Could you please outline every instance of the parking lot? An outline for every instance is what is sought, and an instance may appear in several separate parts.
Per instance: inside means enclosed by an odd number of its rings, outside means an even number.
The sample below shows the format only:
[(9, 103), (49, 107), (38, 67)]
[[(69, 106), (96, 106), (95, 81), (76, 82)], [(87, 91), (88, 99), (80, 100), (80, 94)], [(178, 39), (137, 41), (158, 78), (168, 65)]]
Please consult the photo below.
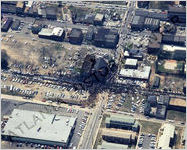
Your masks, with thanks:
[(145, 102), (146, 100), (145, 96), (143, 96), (140, 94), (136, 92), (133, 94), (124, 93), (118, 94), (111, 94), (108, 101), (106, 108), (109, 109), (116, 111), (121, 111), (135, 113), (144, 113)]
[(154, 134), (147, 134), (141, 133), (140, 137), (139, 138), (138, 145), (138, 149), (155, 149), (156, 143), (156, 135)]
[[(89, 115), (88, 117), (88, 113), (80, 110), (77, 110), (73, 108), (58, 107), (43, 105), (39, 104), (35, 104), (27, 102), (20, 102), (13, 100), (2, 99), (1, 104), (2, 112), (1, 115), (1, 119), (4, 116), (10, 115), (14, 108), (15, 109), (22, 109), (26, 110), (39, 111), (41, 112), (55, 114), (67, 116), (77, 117), (77, 121), (73, 136), (70, 142), (70, 148), (77, 147), (81, 136), (82, 136), (82, 132), (83, 132), (87, 122)], [(35, 145), (33, 145), (33, 147), (37, 147), (39, 145), (37, 144)], [(19, 148), (19, 143), (18, 146)], [(26, 147), (28, 148), (27, 145)]]

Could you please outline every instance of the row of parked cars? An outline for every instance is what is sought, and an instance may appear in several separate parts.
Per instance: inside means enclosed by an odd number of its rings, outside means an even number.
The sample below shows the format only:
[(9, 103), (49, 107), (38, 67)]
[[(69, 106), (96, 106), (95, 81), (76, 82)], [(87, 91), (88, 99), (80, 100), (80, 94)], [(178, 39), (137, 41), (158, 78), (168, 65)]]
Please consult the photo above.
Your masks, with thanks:
[[(140, 149), (144, 148), (145, 149), (152, 148), (150, 149), (155, 149), (156, 143), (156, 135), (154, 134), (146, 134), (142, 133), (139, 138), (138, 144), (138, 148)], [(144, 142), (147, 142), (148, 142), (148, 143), (146, 143), (146, 146), (143, 146)], [(148, 144), (148, 148), (147, 145), (147, 144)], [(149, 142), (148, 141), (149, 139)]]
[(41, 149), (65, 149), (61, 146), (55, 146), (57, 145), (52, 146), (40, 144), (31, 143), (25, 142), (26, 143), (18, 142), (16, 143), (16, 147), (22, 148), (23, 147), (27, 148), (25, 147), (29, 148), (28, 147), (30, 148)]

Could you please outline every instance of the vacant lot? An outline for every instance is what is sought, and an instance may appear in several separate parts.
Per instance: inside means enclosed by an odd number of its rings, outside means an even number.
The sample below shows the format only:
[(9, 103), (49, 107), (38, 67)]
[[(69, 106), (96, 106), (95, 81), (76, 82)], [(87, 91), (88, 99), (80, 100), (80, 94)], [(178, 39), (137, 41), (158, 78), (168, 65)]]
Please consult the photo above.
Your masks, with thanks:
[(185, 112), (181, 112), (172, 110), (168, 110), (167, 113), (167, 117), (166, 118), (170, 120), (180, 121), (185, 122), (186, 120), (186, 113)]
[(161, 123), (158, 123), (146, 121), (139, 120), (139, 121), (142, 126), (141, 132), (155, 134), (157, 135), (158, 131), (161, 126)]

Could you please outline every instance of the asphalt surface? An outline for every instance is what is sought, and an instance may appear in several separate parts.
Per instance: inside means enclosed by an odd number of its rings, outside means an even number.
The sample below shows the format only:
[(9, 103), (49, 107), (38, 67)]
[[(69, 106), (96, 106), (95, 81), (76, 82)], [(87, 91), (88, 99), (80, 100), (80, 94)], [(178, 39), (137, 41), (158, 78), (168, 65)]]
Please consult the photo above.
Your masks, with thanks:
[(102, 100), (101, 100), (95, 111), (94, 111), (92, 116), (91, 116), (87, 130), (84, 135), (83, 141), (81, 147), (80, 145), (80, 149), (92, 149), (94, 144), (94, 138), (96, 135), (96, 131), (99, 127), (99, 118), (101, 114), (103, 103), (104, 105), (104, 101)]
[(35, 111), (41, 111), (45, 113), (49, 113), (54, 114), (68, 116), (77, 117), (77, 121), (73, 136), (70, 142), (71, 143), (73, 143), (72, 147), (77, 147), (79, 143), (80, 139), (80, 136), (77, 135), (78, 132), (80, 132), (80, 126), (82, 122), (82, 118), (84, 117), (84, 111), (79, 110), (78, 114), (77, 115), (75, 111), (74, 113), (67, 112), (67, 108), (63, 107), (59, 107), (57, 111), (55, 108), (57, 107), (44, 105), (34, 103), (26, 102), (15, 101), (15, 100), (2, 99), (1, 102), (1, 117), (3, 117), (5, 115), (10, 115), (12, 113), (13, 109), (19, 109)]

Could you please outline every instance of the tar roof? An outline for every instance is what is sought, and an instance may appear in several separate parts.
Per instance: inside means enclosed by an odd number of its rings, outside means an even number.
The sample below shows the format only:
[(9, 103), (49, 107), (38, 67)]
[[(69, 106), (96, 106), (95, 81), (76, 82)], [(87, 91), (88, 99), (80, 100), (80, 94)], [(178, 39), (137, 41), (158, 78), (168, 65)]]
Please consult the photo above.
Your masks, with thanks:
[(24, 110), (14, 109), (4, 129), (3, 135), (8, 135), (20, 137), (36, 139), (41, 140), (51, 141), (60, 142), (64, 142), (66, 143), (70, 134), (71, 130), (75, 123), (76, 119), (76, 118), (64, 116), (60, 116), (52, 114), (43, 113), (39, 112)]

